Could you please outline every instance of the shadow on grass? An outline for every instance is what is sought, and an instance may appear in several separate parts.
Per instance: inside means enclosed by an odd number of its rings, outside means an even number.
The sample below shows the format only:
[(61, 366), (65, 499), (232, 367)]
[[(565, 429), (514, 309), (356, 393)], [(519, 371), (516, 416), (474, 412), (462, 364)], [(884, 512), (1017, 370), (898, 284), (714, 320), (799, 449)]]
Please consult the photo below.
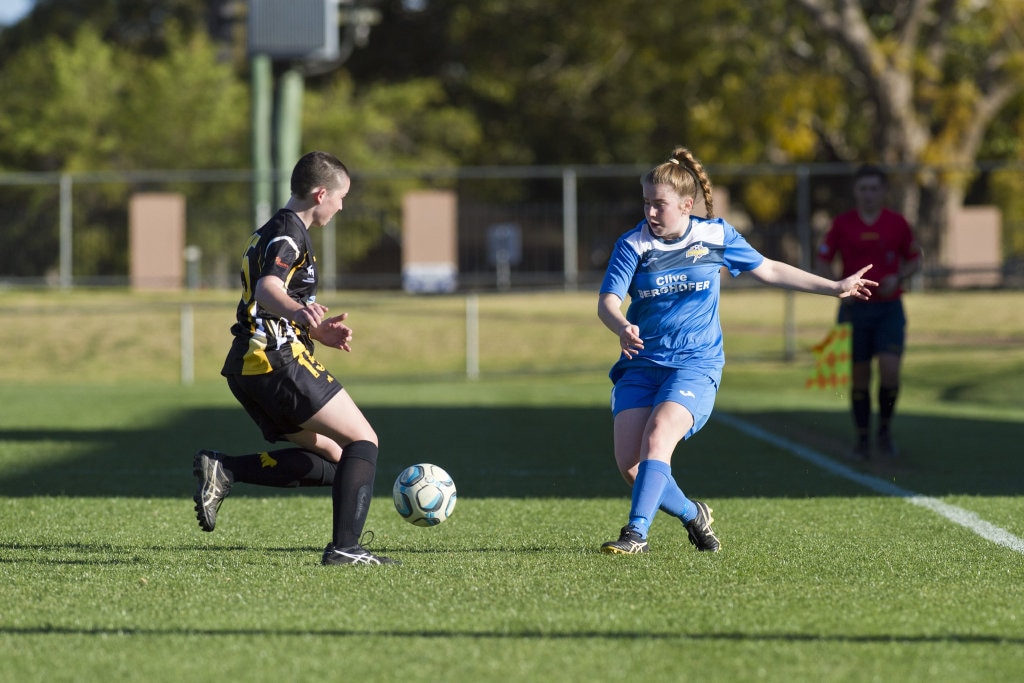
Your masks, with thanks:
[(440, 640), (448, 638), (510, 640), (650, 640), (726, 642), (785, 642), (851, 644), (970, 644), (1015, 645), (1024, 644), (1024, 638), (1009, 638), (997, 635), (985, 635), (962, 633), (935, 635), (880, 634), (868, 635), (822, 634), (791, 632), (766, 633), (762, 632), (686, 632), (577, 631), (564, 632), (527, 630), (519, 631), (455, 630), (451, 629), (431, 630), (327, 629), (224, 628), (220, 629), (106, 627), (83, 628), (46, 625), (37, 627), (0, 627), (0, 634), (8, 636), (44, 635), (182, 637), (250, 637), (267, 638), (296, 637), (300, 638), (315, 637), (349, 638), (386, 637)]
[[(363, 409), (381, 437), (381, 460), (375, 494), (389, 496), (391, 483), (402, 467), (417, 462), (434, 462), (449, 470), (457, 482), (460, 497), (629, 497), (612, 459), (611, 415), (606, 408), (426, 407), (367, 407)], [(0, 472), (0, 496), (13, 497), (44, 495), (123, 497), (191, 497), (194, 483), (191, 473), (192, 453), (203, 446), (235, 454), (266, 449), (256, 430), (241, 411), (233, 407), (181, 411), (163, 425), (142, 429), (96, 430), (36, 430), (0, 429), (0, 442), (28, 454), (17, 471)], [(732, 414), (856, 468), (921, 494), (1018, 495), (1024, 490), (1024, 457), (1018, 455), (1024, 427), (1019, 423), (900, 414), (897, 435), (905, 451), (896, 463), (878, 459), (864, 466), (844, 460), (850, 432), (847, 414), (840, 412), (782, 411)], [(685, 492), (698, 497), (800, 497), (876, 495), (859, 485), (835, 476), (714, 420), (697, 436), (677, 449), (673, 469)], [(326, 495), (323, 489), (273, 489), (238, 484), (231, 496)], [(44, 458), (38, 466), (31, 465), (30, 455), (55, 443), (70, 443), (76, 454), (63, 459)]]
[[(208, 556), (218, 556), (236, 554), (250, 556), (254, 549), (252, 545), (215, 545), (193, 544), (167, 545), (127, 545), (121, 546), (105, 543), (66, 543), (58, 544), (30, 543), (4, 543), (5, 556), (0, 556), (0, 565), (36, 564), (42, 566), (70, 565), (91, 566), (138, 566), (143, 560), (143, 554), (151, 552), (196, 553)], [(375, 551), (384, 553), (400, 551), (403, 556), (421, 555), (450, 557), (454, 555), (507, 554), (511, 548), (506, 544), (497, 544), (493, 547), (433, 548), (413, 548), (383, 545), (375, 546)], [(318, 559), (324, 549), (322, 545), (299, 545), (295, 546), (283, 546), (259, 547), (260, 553), (271, 553), (288, 556), (301, 555), (312, 555)], [(514, 546), (515, 553), (546, 555), (565, 551), (566, 547), (559, 545)], [(593, 555), (601, 555), (597, 548), (589, 548)]]

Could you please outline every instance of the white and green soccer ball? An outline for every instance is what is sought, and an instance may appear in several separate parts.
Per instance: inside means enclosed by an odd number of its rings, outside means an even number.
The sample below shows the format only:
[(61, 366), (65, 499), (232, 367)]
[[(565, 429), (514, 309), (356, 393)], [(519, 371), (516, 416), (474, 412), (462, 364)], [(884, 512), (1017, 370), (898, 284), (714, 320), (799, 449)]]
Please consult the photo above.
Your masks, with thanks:
[(422, 463), (407, 467), (398, 476), (393, 487), (393, 498), (396, 509), (403, 519), (417, 526), (434, 526), (443, 522), (451, 515), (457, 500), (456, 488), (452, 477), (442, 468), (434, 464)]

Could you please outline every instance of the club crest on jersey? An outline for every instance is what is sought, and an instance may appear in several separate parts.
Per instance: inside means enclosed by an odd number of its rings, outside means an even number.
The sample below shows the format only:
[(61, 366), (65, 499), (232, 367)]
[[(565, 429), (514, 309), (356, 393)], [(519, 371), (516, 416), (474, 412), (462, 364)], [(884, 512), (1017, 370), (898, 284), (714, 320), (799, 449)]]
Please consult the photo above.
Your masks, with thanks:
[(701, 243), (697, 243), (689, 247), (684, 254), (686, 258), (692, 258), (694, 264), (700, 259), (710, 254), (710, 249)]

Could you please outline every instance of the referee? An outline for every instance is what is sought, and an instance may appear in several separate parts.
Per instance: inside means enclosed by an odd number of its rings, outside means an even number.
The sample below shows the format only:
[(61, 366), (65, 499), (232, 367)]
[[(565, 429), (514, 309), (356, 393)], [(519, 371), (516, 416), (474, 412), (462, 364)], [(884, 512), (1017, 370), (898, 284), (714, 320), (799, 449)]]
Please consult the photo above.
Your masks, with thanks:
[(854, 209), (836, 216), (817, 253), (818, 272), (831, 275), (833, 261), (838, 255), (844, 277), (869, 264), (874, 264), (868, 274), (879, 283), (868, 299), (844, 298), (839, 307), (838, 322), (852, 324), (852, 364), (851, 409), (856, 432), (853, 456), (859, 459), (867, 459), (873, 454), (870, 439), (872, 406), (871, 402), (872, 362), (877, 357), (879, 379), (877, 395), (878, 421), (874, 446), (877, 453), (891, 458), (898, 454), (891, 427), (900, 385), (901, 358), (904, 350), (906, 319), (902, 298), (902, 284), (921, 268), (921, 252), (909, 223), (902, 215), (884, 207), (887, 184), (886, 174), (879, 166), (863, 165), (856, 170), (853, 181)]

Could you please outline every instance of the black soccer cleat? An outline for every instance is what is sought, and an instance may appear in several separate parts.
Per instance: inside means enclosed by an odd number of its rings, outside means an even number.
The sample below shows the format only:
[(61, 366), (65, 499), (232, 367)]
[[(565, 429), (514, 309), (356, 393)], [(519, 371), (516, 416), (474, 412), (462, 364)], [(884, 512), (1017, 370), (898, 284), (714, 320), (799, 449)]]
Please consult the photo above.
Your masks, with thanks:
[(637, 554), (649, 552), (649, 543), (638, 533), (634, 527), (627, 525), (621, 529), (619, 540), (604, 543), (601, 547), (601, 552), (607, 554)]
[(197, 486), (194, 496), (196, 516), (200, 527), (203, 531), (212, 532), (215, 528), (217, 514), (223, 500), (228, 494), (231, 488), (231, 480), (227, 473), (221, 460), (224, 454), (215, 451), (201, 450), (194, 456), (193, 467), (193, 473), (197, 480)]
[(358, 544), (343, 548), (337, 548), (332, 544), (328, 544), (324, 551), (322, 558), (322, 565), (384, 565), (388, 564), (401, 565), (399, 561), (388, 557), (375, 555)]
[(718, 552), (720, 548), (720, 543), (710, 526), (713, 521), (711, 514), (713, 510), (701, 501), (693, 501), (697, 508), (697, 517), (685, 525), (690, 542), (695, 546), (698, 551)]

